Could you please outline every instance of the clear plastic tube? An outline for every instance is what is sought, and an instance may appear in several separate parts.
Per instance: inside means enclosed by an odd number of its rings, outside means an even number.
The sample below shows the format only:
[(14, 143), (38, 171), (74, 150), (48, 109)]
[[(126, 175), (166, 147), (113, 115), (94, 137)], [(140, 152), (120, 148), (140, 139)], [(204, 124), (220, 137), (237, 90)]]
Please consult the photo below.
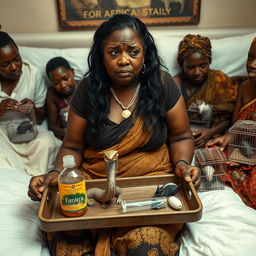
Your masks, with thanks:
[(122, 212), (125, 213), (129, 212), (146, 210), (153, 209), (159, 209), (167, 207), (167, 198), (165, 197), (154, 197), (152, 198), (137, 199), (131, 200), (122, 200), (121, 204), (122, 208)]

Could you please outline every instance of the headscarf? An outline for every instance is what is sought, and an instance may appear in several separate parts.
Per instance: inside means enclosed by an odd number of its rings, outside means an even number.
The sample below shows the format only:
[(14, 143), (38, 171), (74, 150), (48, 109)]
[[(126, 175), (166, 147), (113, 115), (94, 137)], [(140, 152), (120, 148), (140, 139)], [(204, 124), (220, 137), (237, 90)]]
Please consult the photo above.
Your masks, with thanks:
[(187, 34), (179, 44), (178, 58), (178, 62), (180, 66), (182, 66), (184, 59), (196, 52), (200, 53), (204, 55), (209, 58), (210, 62), (211, 62), (212, 55), (211, 48), (211, 43), (208, 37), (203, 37), (199, 35), (195, 35)]

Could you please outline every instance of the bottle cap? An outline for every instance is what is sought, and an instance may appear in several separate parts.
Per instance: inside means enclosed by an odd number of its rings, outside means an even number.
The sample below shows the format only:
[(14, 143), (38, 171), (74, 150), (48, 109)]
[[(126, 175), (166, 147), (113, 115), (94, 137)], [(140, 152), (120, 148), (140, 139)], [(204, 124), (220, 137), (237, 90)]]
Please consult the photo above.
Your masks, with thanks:
[(75, 166), (75, 160), (73, 155), (65, 155), (63, 158), (63, 167), (66, 168), (70, 168)]

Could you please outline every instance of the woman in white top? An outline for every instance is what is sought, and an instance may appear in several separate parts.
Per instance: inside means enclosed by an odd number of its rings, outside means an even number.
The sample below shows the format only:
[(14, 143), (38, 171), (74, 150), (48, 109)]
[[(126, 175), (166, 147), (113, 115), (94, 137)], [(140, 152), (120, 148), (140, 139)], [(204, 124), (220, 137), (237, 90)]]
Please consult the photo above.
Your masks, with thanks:
[(30, 175), (35, 175), (44, 173), (49, 169), (51, 169), (57, 148), (54, 137), (50, 132), (38, 126), (37, 125), (38, 133), (36, 138), (29, 142), (16, 144), (11, 142), (7, 135), (6, 122), (4, 122), (6, 112), (9, 110), (16, 110), (19, 106), (32, 103), (38, 123), (42, 122), (45, 117), (45, 112), (44, 107), (47, 89), (42, 77), (36, 67), (33, 66), (27, 63), (23, 63), (17, 46), (13, 39), (5, 32), (0, 31), (0, 125), (0, 166), (8, 168), (13, 168), (26, 171)]

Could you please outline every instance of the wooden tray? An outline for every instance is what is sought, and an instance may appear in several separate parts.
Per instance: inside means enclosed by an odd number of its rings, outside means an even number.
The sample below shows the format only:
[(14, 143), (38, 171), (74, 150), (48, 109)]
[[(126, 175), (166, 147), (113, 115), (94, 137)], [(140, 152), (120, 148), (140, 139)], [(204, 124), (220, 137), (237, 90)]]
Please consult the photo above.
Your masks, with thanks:
[[(192, 183), (193, 182), (187, 183), (174, 175), (166, 175), (162, 176), (131, 177), (127, 178), (117, 178), (116, 182), (122, 191), (122, 197), (124, 200), (133, 199), (139, 199), (153, 197), (155, 190), (156, 192), (157, 185), (161, 185), (167, 182), (173, 182), (180, 186), (180, 188), (176, 196), (182, 201), (183, 206), (181, 210), (177, 211), (168, 206), (158, 210), (148, 210), (124, 213), (122, 213), (120, 205), (112, 204), (108, 205), (106, 209), (101, 208), (101, 204), (97, 203), (94, 207), (88, 207), (87, 213), (80, 217), (71, 217), (71, 218), (63, 216), (60, 211), (59, 199), (57, 187), (48, 189), (44, 193), (41, 202), (38, 214), (41, 229), (45, 231), (53, 231), (76, 230), (82, 229), (105, 228), (127, 226), (156, 225), (160, 224), (183, 223), (196, 221), (200, 219), (202, 215), (202, 204)], [(106, 179), (99, 179), (97, 180), (90, 180), (86, 182), (87, 189), (93, 187), (97, 187), (106, 188)]]

